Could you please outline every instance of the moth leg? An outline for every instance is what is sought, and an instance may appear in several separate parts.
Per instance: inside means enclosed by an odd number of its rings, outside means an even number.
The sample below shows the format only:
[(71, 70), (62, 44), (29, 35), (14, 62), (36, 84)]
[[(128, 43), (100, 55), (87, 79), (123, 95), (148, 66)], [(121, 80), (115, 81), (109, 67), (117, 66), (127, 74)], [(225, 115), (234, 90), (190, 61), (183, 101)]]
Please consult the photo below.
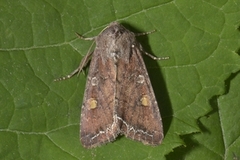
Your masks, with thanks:
[(78, 68), (76, 69), (71, 73), (66, 76), (55, 79), (53, 80), (55, 81), (59, 81), (69, 79), (74, 76), (74, 75), (78, 73), (78, 75), (90, 60), (91, 58), (91, 56), (93, 52), (89, 52), (82, 60)]
[[(154, 60), (166, 60), (170, 58), (168, 57), (156, 57), (146, 52), (142, 49), (142, 45), (140, 48), (142, 52)], [(154, 30), (152, 31), (141, 33), (135, 33), (134, 32), (135, 36), (141, 36), (150, 34), (156, 31)]]
[(58, 81), (69, 79), (78, 72), (79, 72), (79, 68), (78, 68), (73, 71), (73, 72), (66, 76), (55, 79), (54, 80), (55, 82)]
[(140, 51), (154, 60), (165, 60), (169, 59), (169, 56), (165, 57), (157, 57), (152, 55), (147, 52), (144, 51), (141, 45), (140, 46)]
[(141, 36), (150, 34), (156, 31), (154, 30), (152, 30), (152, 31), (140, 33), (134, 33), (136, 37), (137, 36)]
[(152, 55), (147, 52), (143, 51), (144, 54), (148, 56), (154, 60), (165, 60), (169, 59), (169, 56), (165, 57), (157, 57)]
[[(82, 60), (78, 68), (73, 71), (73, 72), (66, 76), (55, 79), (53, 80), (55, 81), (59, 81), (69, 79), (73, 76), (78, 73), (78, 75), (90, 60), (92, 58), (90, 58), (93, 53), (94, 52), (90, 52), (91, 47), (92, 49), (93, 44), (93, 42), (91, 46), (89, 49), (88, 53)], [(76, 32), (76, 35), (80, 38), (84, 40), (94, 40), (97, 38), (95, 37), (86, 38), (84, 37), (83, 36)]]

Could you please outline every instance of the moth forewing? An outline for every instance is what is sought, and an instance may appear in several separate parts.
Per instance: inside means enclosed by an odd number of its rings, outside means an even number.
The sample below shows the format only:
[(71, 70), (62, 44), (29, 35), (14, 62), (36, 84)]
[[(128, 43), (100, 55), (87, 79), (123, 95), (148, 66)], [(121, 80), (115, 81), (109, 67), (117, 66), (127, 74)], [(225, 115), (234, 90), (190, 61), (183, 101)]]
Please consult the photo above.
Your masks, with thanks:
[(115, 73), (114, 64), (110, 59), (106, 59), (102, 60), (101, 52), (96, 48), (93, 54), (88, 75), (87, 82), (84, 95), (83, 103), (81, 112), (80, 129), (80, 138), (83, 146), (87, 148), (91, 148), (99, 145), (103, 143), (109, 142), (115, 139), (119, 132), (120, 132), (119, 123), (114, 115), (115, 115), (115, 90), (114, 86), (116, 85), (116, 77)]
[[(160, 144), (163, 138), (163, 131), (162, 122), (158, 106), (149, 78), (144, 62), (142, 58), (140, 49), (138, 47), (132, 46), (132, 54), (129, 60), (129, 63), (124, 63), (123, 61), (119, 60), (117, 73), (119, 73), (117, 77), (117, 90), (119, 98), (119, 106), (117, 107), (117, 111), (119, 119), (123, 124), (121, 128), (121, 132), (130, 138), (144, 143), (150, 145), (156, 145)], [(127, 87), (121, 87), (125, 85)], [(125, 72), (121, 71), (124, 70)]]

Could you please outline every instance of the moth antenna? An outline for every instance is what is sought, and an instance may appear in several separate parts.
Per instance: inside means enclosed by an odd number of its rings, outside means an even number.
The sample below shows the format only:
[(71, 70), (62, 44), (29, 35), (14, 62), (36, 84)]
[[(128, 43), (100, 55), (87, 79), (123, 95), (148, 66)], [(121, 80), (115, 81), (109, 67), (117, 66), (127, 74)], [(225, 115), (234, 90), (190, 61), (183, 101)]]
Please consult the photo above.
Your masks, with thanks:
[(85, 40), (89, 40), (90, 41), (95, 40), (96, 37), (90, 37), (88, 38), (84, 37), (78, 33), (76, 31), (75, 34), (76, 34), (78, 38)]

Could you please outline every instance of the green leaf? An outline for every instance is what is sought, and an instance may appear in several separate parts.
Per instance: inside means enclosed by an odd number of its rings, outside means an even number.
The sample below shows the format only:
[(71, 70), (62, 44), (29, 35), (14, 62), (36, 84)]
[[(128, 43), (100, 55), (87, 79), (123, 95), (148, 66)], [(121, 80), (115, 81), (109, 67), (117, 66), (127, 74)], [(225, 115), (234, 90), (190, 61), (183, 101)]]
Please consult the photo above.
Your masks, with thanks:
[[(2, 0), (0, 10), (0, 101), (0, 158), (6, 159), (115, 159), (230, 159), (240, 157), (240, 134), (238, 122), (240, 118), (239, 109), (239, 79), (240, 59), (238, 54), (240, 45), (239, 34), (240, 1), (235, 0), (192, 0), (129, 1), (79, 1), (75, 0), (67, 1), (56, 1), (28, 0), (14, 1)], [(65, 81), (53, 82), (54, 79), (68, 74), (77, 68), (82, 58), (88, 51), (91, 43), (77, 38), (75, 31), (86, 37), (94, 37), (112, 21), (119, 21), (131, 31), (136, 32), (157, 31), (147, 36), (138, 37), (145, 50), (154, 55), (160, 57), (170, 56), (170, 60), (164, 61), (155, 61), (145, 56), (144, 58), (159, 105), (163, 121), (165, 138), (162, 144), (156, 147), (147, 146), (120, 136), (114, 142), (89, 150), (83, 148), (79, 140), (79, 124), (83, 94), (86, 81), (86, 74), (81, 74)]]

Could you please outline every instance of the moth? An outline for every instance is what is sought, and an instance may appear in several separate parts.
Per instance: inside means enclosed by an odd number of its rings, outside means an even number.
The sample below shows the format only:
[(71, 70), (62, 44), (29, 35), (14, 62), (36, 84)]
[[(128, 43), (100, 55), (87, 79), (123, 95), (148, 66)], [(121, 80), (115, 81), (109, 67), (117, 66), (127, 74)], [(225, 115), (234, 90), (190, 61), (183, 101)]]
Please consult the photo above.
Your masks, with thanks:
[(81, 111), (80, 130), (80, 139), (83, 146), (87, 148), (92, 148), (103, 144), (115, 140), (118, 135), (124, 135), (128, 138), (141, 142), (147, 145), (157, 145), (161, 143), (164, 136), (162, 122), (158, 106), (146, 68), (142, 57), (142, 53), (147, 55), (156, 60), (164, 59), (168, 59), (168, 57), (158, 58), (144, 52), (142, 46), (136, 41), (136, 36), (145, 35), (149, 33), (133, 33), (117, 22), (111, 22), (98, 36), (91, 38), (85, 38), (78, 34), (79, 37), (85, 40), (94, 40), (96, 43), (96, 47), (94, 51), (87, 54), (80, 63), (79, 67), (70, 74), (56, 80), (62, 80), (70, 78), (77, 73), (81, 72), (88, 62), (91, 60)]

